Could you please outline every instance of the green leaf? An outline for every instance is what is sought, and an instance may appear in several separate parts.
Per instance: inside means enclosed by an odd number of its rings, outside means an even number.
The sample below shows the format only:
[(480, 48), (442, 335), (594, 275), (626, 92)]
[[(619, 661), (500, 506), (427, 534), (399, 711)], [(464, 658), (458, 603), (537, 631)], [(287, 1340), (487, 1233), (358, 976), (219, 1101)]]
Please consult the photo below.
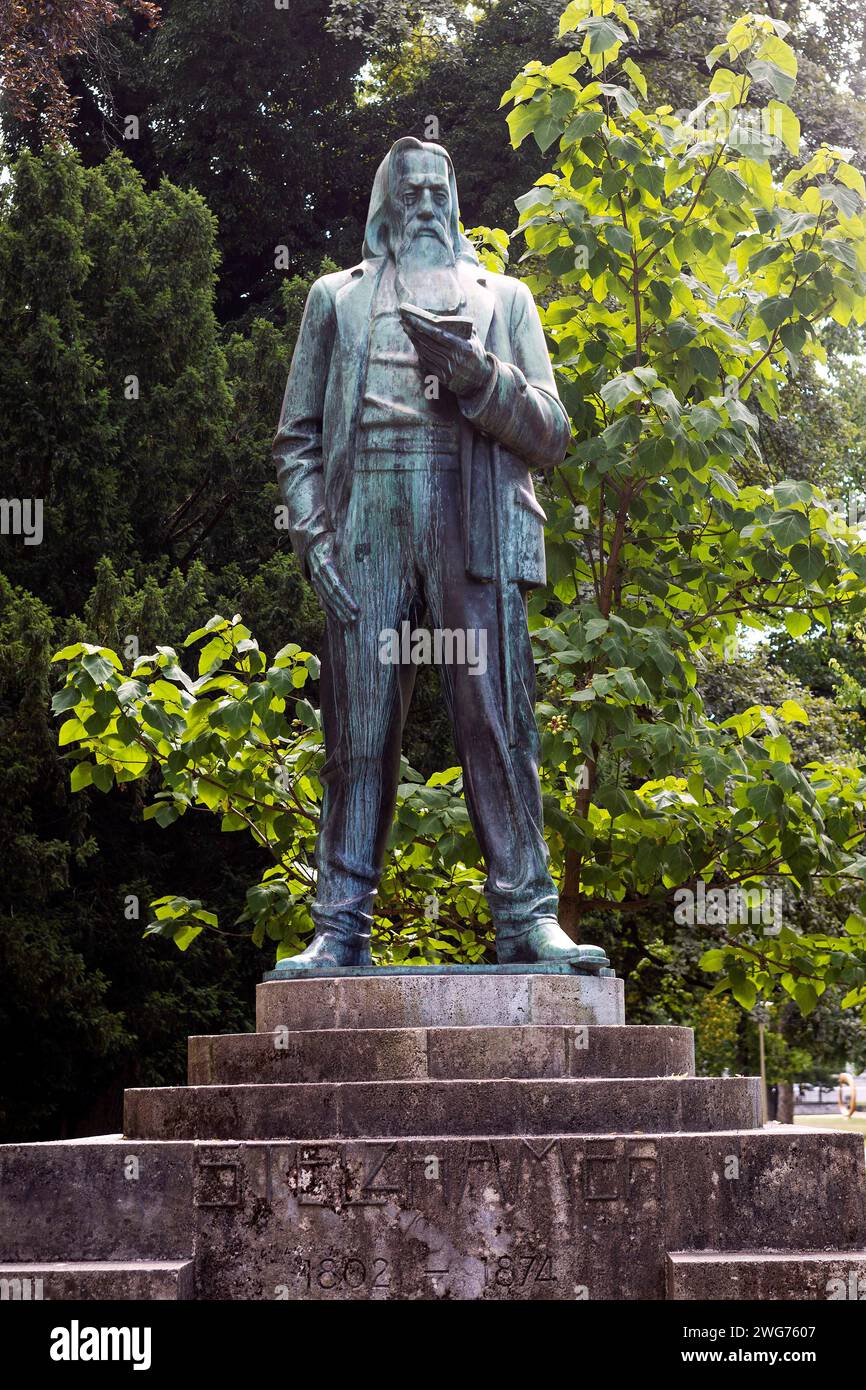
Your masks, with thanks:
[(797, 502), (808, 503), (812, 500), (814, 489), (811, 483), (801, 480), (787, 479), (773, 485), (773, 495), (779, 507), (787, 507)]
[(731, 978), (731, 992), (738, 1003), (747, 1011), (753, 1008), (757, 999), (757, 991), (753, 982), (740, 974), (736, 979)]
[(808, 540), (810, 533), (809, 518), (802, 512), (790, 509), (784, 509), (775, 513), (769, 518), (767, 525), (774, 543), (785, 551), (799, 541)]
[(145, 700), (141, 707), (141, 719), (149, 727), (169, 738), (174, 736), (174, 724), (172, 718), (161, 705), (152, 700)]
[(51, 705), (52, 711), (56, 714), (62, 713), (78, 704), (82, 698), (80, 693), (74, 685), (67, 685), (52, 697)]
[(92, 766), (92, 775), (91, 780), (93, 785), (103, 792), (108, 792), (114, 783), (114, 774), (111, 765), (100, 763)]
[(764, 59), (756, 59), (747, 64), (747, 69), (755, 82), (767, 83), (778, 96), (785, 102), (790, 97), (796, 84), (794, 77), (788, 75), (775, 62)]
[(707, 405), (701, 405), (693, 408), (689, 417), (690, 424), (700, 439), (705, 440), (711, 437), (718, 431), (722, 423), (719, 413)]
[(76, 764), (72, 771), (70, 779), (70, 784), (72, 792), (76, 792), (91, 784), (93, 777), (93, 765), (88, 762), (83, 761)]
[(198, 674), (202, 675), (208, 672), (213, 668), (222, 664), (226, 659), (230, 650), (230, 644), (226, 638), (221, 635), (215, 637), (205, 645), (199, 655), (198, 668)]
[(630, 255), (633, 247), (633, 240), (631, 232), (626, 228), (617, 224), (608, 224), (605, 228), (605, 237), (609, 245), (615, 250), (624, 254)]
[(740, 177), (731, 170), (723, 167), (716, 167), (707, 181), (707, 189), (717, 196), (724, 203), (735, 205), (747, 191), (746, 185)]
[(220, 726), (225, 728), (232, 737), (238, 738), (246, 734), (250, 727), (253, 711), (248, 701), (235, 701), (221, 708), (218, 717)]
[(814, 985), (808, 981), (799, 981), (794, 985), (793, 995), (802, 1013), (807, 1016), (816, 1008), (818, 997)]
[(578, 30), (584, 31), (589, 37), (589, 51), (593, 54), (605, 53), (619, 44), (627, 42), (628, 34), (609, 16), (591, 16), (584, 19), (576, 26)]
[(271, 667), (267, 673), (267, 684), (278, 696), (283, 697), (294, 694), (294, 685), (291, 671), (284, 667)]
[(577, 142), (596, 133), (604, 124), (604, 114), (599, 111), (589, 109), (580, 112), (568, 126), (565, 132), (565, 137), (568, 142)]
[(812, 624), (812, 619), (808, 614), (792, 611), (785, 614), (784, 623), (786, 629), (792, 638), (798, 638), (808, 632)]
[(800, 123), (794, 112), (787, 105), (771, 99), (766, 109), (770, 132), (775, 137), (781, 139), (791, 154), (795, 156), (799, 153), (800, 135)]
[(667, 324), (666, 333), (671, 346), (676, 349), (684, 347), (696, 337), (696, 329), (682, 317), (676, 317)]
[(644, 385), (634, 374), (626, 373), (612, 379), (603, 385), (600, 391), (601, 397), (609, 409), (614, 409), (626, 401), (638, 397), (643, 393)]
[(761, 782), (748, 788), (746, 793), (748, 801), (754, 809), (759, 819), (763, 820), (770, 819), (776, 815), (782, 807), (784, 799), (783, 794), (779, 786), (770, 782)]
[(791, 699), (786, 699), (777, 711), (779, 717), (787, 723), (797, 722), (807, 726), (810, 722), (809, 716), (800, 704)]
[(81, 664), (97, 685), (103, 685), (114, 673), (115, 669), (112, 663), (105, 657), (96, 653), (89, 653), (82, 658)]
[(622, 63), (623, 70), (627, 73), (630, 78), (642, 97), (646, 100), (648, 92), (647, 82), (641, 70), (638, 66), (630, 57), (626, 57)]
[(176, 947), (184, 953), (194, 940), (201, 934), (203, 927), (195, 925), (191, 923), (186, 923), (176, 929), (173, 935), (173, 940)]
[(852, 218), (857, 216), (861, 207), (861, 200), (858, 194), (851, 189), (838, 184), (822, 184), (817, 191), (823, 200), (832, 202), (845, 217)]
[(664, 170), (656, 164), (639, 164), (634, 171), (634, 180), (638, 188), (642, 189), (653, 197), (660, 200), (664, 197)]
[(79, 656), (84, 649), (84, 644), (79, 642), (71, 645), (67, 645), (52, 656), (51, 661), (56, 662), (64, 660), (69, 661)]
[(763, 300), (756, 308), (756, 313), (771, 330), (777, 328), (791, 316), (794, 310), (794, 302), (787, 296), (775, 296)]
[(607, 810), (612, 817), (629, 814), (631, 807), (628, 797), (622, 789), (614, 785), (609, 785), (598, 790), (595, 797), (596, 804)]

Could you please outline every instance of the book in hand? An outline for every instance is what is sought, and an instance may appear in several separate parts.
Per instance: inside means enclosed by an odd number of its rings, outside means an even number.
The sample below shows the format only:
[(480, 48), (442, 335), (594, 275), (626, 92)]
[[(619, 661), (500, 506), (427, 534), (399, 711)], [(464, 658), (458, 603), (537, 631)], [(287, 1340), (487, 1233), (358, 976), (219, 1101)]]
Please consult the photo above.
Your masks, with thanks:
[(456, 315), (439, 315), (404, 301), (399, 307), (400, 317), (410, 325), (414, 322), (422, 329), (431, 326), (439, 328), (459, 338), (467, 341), (471, 338), (474, 326), (473, 319)]

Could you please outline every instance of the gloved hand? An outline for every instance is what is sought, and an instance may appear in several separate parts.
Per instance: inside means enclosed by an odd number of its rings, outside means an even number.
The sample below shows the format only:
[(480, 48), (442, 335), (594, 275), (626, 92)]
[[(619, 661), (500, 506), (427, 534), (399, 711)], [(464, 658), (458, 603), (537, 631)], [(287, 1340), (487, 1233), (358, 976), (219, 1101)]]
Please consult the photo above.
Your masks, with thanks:
[(403, 319), (404, 329), (415, 347), (422, 365), (458, 396), (471, 394), (486, 384), (493, 370), (493, 365), (474, 329), (470, 339), (463, 339), (433, 324), (421, 323), (418, 319)]
[(333, 558), (334, 538), (332, 533), (326, 533), (311, 544), (306, 556), (312, 584), (326, 613), (340, 623), (346, 625), (356, 622), (360, 610), (352, 595), (342, 580)]

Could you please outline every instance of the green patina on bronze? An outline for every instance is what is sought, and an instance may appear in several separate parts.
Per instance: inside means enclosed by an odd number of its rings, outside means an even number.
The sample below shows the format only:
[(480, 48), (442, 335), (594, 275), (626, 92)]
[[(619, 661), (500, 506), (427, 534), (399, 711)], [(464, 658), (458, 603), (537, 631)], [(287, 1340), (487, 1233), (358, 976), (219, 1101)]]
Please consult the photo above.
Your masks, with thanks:
[(295, 550), (326, 611), (327, 625), (321, 688), (326, 754), (323, 811), (317, 850), (316, 934), (307, 951), (279, 965), (280, 973), (324, 967), (369, 967), (373, 903), (395, 808), (402, 731), (417, 667), (388, 636), (426, 626), (465, 658), (441, 663), (443, 691), (463, 772), (466, 802), (488, 873), (485, 890), (494, 923), (499, 964), (551, 962), (597, 971), (608, 964), (600, 948), (575, 945), (557, 925), (557, 890), (549, 872), (538, 771), (539, 743), (534, 716), (534, 668), (526, 618), (526, 592), (545, 582), (544, 514), (536, 500), (530, 470), (554, 467), (563, 459), (570, 437), (534, 300), (521, 281), (484, 270), (460, 228), (455, 175), (444, 148), (404, 137), (392, 147), (375, 176), (361, 264), (317, 280), (310, 291), (290, 372), (273, 453)]

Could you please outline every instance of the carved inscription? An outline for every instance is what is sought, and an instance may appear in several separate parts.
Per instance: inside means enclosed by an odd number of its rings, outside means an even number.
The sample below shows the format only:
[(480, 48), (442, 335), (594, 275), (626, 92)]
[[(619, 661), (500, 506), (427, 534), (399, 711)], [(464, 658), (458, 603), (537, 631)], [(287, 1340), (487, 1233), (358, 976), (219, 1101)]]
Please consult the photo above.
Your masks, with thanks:
[[(264, 1200), (269, 1206), (289, 1194), (302, 1206), (319, 1206), (338, 1211), (346, 1207), (387, 1207), (428, 1212), (480, 1201), (511, 1207), (533, 1197), (557, 1196), (578, 1205), (625, 1204), (635, 1214), (653, 1212), (662, 1194), (660, 1157), (656, 1140), (636, 1138), (524, 1138), (441, 1142), (441, 1151), (433, 1152), (429, 1140), (416, 1150), (404, 1142), (306, 1145), (264, 1144)], [(241, 1158), (210, 1156), (198, 1160), (195, 1204), (202, 1206), (238, 1206), (243, 1201), (244, 1163)]]
[(654, 1138), (635, 1136), (512, 1137), (481, 1139), (360, 1140), (311, 1144), (278, 1142), (198, 1149), (194, 1193), (209, 1261), (216, 1267), (225, 1259), (233, 1269), (242, 1246), (259, 1272), (263, 1297), (312, 1299), (434, 1297), (534, 1300), (609, 1297), (595, 1287), (600, 1252), (619, 1231), (629, 1230), (628, 1251), (661, 1249), (663, 1196), (662, 1147)]
[(309, 1291), (316, 1290), (326, 1293), (331, 1292), (338, 1293), (342, 1290), (385, 1290), (391, 1287), (391, 1263), (380, 1256), (368, 1261), (356, 1256), (335, 1256), (325, 1255), (302, 1261), (297, 1279)]
[(502, 1290), (522, 1290), (535, 1284), (552, 1283), (557, 1282), (557, 1276), (554, 1272), (553, 1258), (549, 1253), (534, 1253), (484, 1256), (485, 1284), (492, 1284)]

